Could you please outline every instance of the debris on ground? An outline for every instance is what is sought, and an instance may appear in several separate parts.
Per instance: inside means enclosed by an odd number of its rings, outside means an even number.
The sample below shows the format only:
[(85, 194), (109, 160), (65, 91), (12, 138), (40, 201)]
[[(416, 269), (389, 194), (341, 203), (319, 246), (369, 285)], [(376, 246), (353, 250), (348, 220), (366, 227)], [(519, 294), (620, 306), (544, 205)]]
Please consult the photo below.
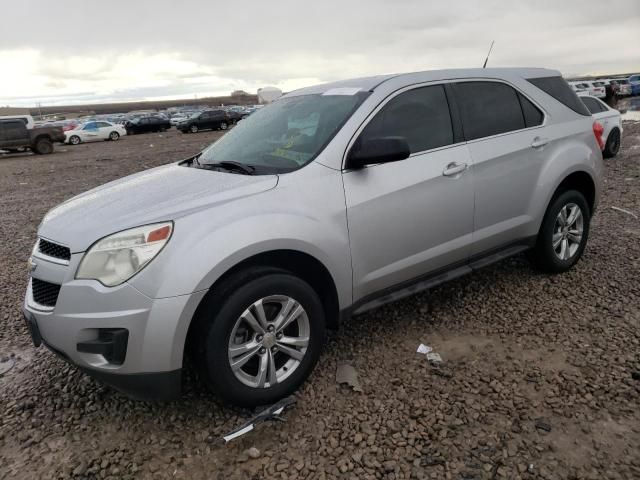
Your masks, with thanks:
[(627, 214), (637, 219), (639, 218), (636, 214), (630, 211), (629, 210), (614, 206), (611, 206), (611, 209)]
[(15, 364), (15, 360), (13, 358), (9, 357), (2, 357), (4, 358), (0, 358), (0, 376), (1, 376), (7, 373), (13, 368)]
[(336, 372), (336, 382), (339, 384), (346, 384), (350, 386), (354, 391), (359, 392), (364, 392), (359, 381), (357, 372), (351, 364), (345, 362), (338, 364)]
[(552, 428), (550, 424), (543, 418), (538, 418), (537, 420), (536, 418), (534, 425), (536, 429), (541, 430), (548, 432), (551, 432)]
[(295, 403), (297, 399), (293, 396), (289, 396), (277, 402), (271, 406), (257, 414), (257, 415), (236, 429), (223, 436), (223, 440), (227, 443), (230, 441), (251, 431), (259, 424), (269, 420), (286, 421), (280, 417), (285, 408)]
[(431, 352), (427, 353), (427, 359), (430, 363), (434, 364), (437, 364), (442, 363), (442, 359), (439, 353), (435, 352)]
[(421, 343), (418, 347), (417, 352), (418, 353), (423, 354), (427, 354), (433, 351), (432, 347), (426, 345)]

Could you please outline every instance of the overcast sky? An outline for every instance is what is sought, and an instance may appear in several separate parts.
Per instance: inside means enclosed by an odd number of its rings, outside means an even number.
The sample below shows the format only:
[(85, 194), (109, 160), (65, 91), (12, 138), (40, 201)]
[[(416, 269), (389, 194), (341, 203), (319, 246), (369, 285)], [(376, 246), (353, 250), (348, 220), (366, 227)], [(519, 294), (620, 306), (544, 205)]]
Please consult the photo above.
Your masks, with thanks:
[(492, 38), (496, 41), (489, 66), (538, 66), (560, 69), (565, 76), (640, 71), (640, 0), (523, 1), (473, 0), (428, 1), (424, 0), (334, 0), (294, 1), (129, 0), (89, 1), (13, 0), (3, 6), (0, 34), (0, 105), (24, 106), (86, 103), (165, 98), (188, 98), (227, 94), (238, 88), (254, 93), (258, 87), (272, 85), (288, 90), (311, 84), (358, 76), (431, 69), (481, 66)]

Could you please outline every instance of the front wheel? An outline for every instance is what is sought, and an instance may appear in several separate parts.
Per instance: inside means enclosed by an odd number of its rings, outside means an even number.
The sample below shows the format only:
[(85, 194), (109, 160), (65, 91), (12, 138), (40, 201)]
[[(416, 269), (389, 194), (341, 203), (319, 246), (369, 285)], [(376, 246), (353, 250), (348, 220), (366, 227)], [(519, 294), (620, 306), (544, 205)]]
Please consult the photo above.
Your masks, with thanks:
[(110, 133), (109, 138), (111, 141), (115, 141), (119, 140), (120, 136), (119, 133), (114, 131)]
[(81, 141), (79, 136), (74, 135), (69, 138), (69, 143), (73, 145), (78, 145)]
[(590, 224), (590, 209), (584, 197), (579, 191), (569, 190), (560, 194), (552, 201), (545, 214), (531, 257), (535, 265), (544, 271), (555, 273), (565, 272), (575, 265), (582, 255), (587, 242)]
[(192, 125), (189, 127), (189, 131), (192, 133), (197, 133), (198, 131), (199, 130), (197, 125)]
[(228, 126), (229, 125), (225, 122), (221, 122), (219, 126), (219, 129), (222, 130), (227, 130)]
[(196, 337), (196, 360), (204, 378), (211, 388), (225, 400), (233, 404), (247, 407), (269, 404), (293, 392), (308, 376), (315, 366), (324, 342), (325, 320), (323, 306), (316, 292), (303, 280), (283, 270), (250, 269), (215, 289), (198, 313), (199, 330)]

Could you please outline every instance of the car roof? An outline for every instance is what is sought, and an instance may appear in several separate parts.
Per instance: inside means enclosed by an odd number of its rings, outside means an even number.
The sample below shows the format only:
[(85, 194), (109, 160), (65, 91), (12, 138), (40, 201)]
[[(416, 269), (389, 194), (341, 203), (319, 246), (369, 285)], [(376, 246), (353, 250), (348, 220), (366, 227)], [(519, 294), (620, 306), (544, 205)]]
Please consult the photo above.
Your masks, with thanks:
[(333, 89), (342, 88), (348, 89), (357, 88), (364, 91), (372, 91), (392, 79), (396, 82), (409, 84), (443, 80), (474, 78), (502, 79), (509, 80), (515, 78), (538, 78), (562, 75), (559, 71), (541, 68), (474, 68), (470, 69), (455, 69), (435, 70), (409, 73), (381, 75), (351, 79), (333, 82), (303, 88), (287, 93), (285, 97), (313, 94), (321, 94)]

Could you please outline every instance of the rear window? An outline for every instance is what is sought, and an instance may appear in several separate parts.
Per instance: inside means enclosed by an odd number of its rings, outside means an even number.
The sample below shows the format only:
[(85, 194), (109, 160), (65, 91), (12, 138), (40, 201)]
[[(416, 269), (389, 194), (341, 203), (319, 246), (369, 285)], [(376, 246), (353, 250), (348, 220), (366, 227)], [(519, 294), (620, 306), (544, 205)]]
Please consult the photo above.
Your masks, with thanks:
[(557, 76), (555, 77), (547, 77), (527, 79), (529, 82), (572, 110), (581, 115), (587, 116), (591, 115), (589, 111), (584, 104), (578, 97), (575, 92), (571, 89), (566, 81), (561, 77)]
[(525, 121), (518, 94), (513, 88), (505, 84), (496, 82), (462, 82), (453, 84), (461, 114), (465, 138), (471, 140), (513, 131), (525, 128)]

